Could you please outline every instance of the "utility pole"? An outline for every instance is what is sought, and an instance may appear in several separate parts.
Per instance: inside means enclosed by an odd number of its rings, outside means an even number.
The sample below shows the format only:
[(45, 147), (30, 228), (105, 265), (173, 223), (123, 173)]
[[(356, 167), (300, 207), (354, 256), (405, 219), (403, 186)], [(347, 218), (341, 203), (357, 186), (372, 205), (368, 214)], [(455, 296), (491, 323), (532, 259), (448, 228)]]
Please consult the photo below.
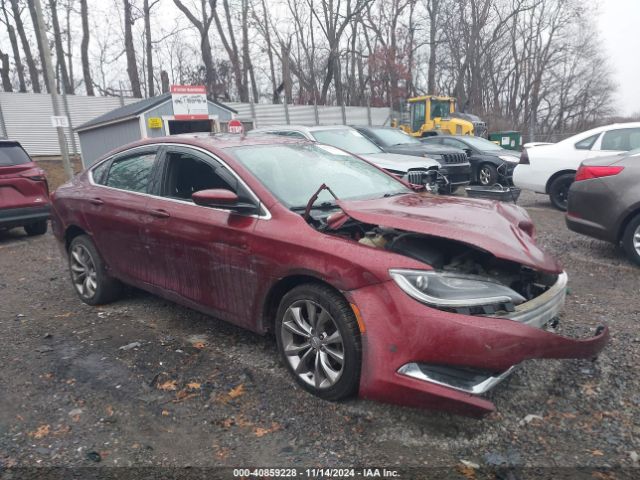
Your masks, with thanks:
[[(46, 34), (44, 21), (41, 4), (40, 0), (34, 0), (34, 4), (38, 27), (38, 34), (42, 44), (44, 61), (47, 74), (47, 83), (51, 98), (54, 116), (61, 116), (58, 103), (58, 95), (55, 83), (55, 75), (52, 63), (51, 54), (48, 40)], [(64, 132), (64, 127), (60, 125), (56, 127), (64, 170), (66, 176), (69, 180), (73, 178), (73, 171), (70, 162), (68, 149)]]

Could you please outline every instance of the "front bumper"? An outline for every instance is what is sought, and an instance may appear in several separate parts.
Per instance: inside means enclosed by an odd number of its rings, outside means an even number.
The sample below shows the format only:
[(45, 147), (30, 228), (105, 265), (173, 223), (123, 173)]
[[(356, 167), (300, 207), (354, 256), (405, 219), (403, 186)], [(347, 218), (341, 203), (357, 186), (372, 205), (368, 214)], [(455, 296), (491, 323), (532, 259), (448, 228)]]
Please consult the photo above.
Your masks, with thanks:
[(4, 209), (0, 209), (0, 228), (12, 228), (20, 226), (24, 226), (29, 224), (49, 219), (51, 210), (49, 204), (33, 207), (28, 207)]
[(609, 334), (606, 327), (598, 330), (595, 336), (585, 339), (572, 339), (542, 329), (563, 307), (566, 285), (566, 275), (560, 275), (557, 284), (540, 297), (522, 305), (515, 312), (499, 317), (459, 315), (430, 308), (410, 298), (391, 281), (350, 292), (350, 301), (359, 307), (366, 330), (363, 336), (363, 364), (360, 388), (360, 396), (408, 406), (439, 409), (479, 417), (496, 409), (490, 401), (479, 396), (505, 379), (524, 360), (543, 358), (595, 358), (607, 343)]
[(471, 180), (471, 167), (469, 163), (453, 164), (449, 164), (443, 163), (439, 171), (447, 180), (449, 185), (454, 186), (465, 186), (469, 184)]

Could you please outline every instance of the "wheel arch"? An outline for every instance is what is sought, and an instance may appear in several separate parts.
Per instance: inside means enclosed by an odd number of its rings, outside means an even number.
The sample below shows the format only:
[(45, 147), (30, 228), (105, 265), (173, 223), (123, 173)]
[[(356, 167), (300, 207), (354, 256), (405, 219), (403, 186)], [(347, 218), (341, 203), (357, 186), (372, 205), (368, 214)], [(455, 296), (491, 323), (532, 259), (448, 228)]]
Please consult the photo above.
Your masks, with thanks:
[(73, 239), (81, 235), (85, 235), (88, 233), (83, 229), (76, 225), (70, 225), (65, 229), (64, 237), (65, 251), (68, 251), (71, 243)]
[(620, 223), (617, 232), (616, 238), (618, 243), (622, 241), (622, 238), (625, 232), (627, 227), (631, 221), (640, 215), (640, 204), (634, 206), (630, 212), (626, 215)]
[(576, 174), (576, 170), (569, 169), (565, 169), (554, 173), (547, 181), (547, 182), (545, 186), (545, 193), (548, 194), (550, 193), (550, 187), (555, 180), (559, 177), (566, 174), (570, 174), (574, 175)]
[(283, 297), (295, 287), (306, 284), (310, 284), (323, 285), (330, 288), (341, 295), (344, 295), (340, 290), (330, 283), (318, 277), (311, 274), (293, 274), (281, 278), (271, 286), (264, 298), (262, 306), (262, 316), (261, 320), (262, 326), (262, 330), (267, 331), (273, 331), (273, 329), (278, 308)]

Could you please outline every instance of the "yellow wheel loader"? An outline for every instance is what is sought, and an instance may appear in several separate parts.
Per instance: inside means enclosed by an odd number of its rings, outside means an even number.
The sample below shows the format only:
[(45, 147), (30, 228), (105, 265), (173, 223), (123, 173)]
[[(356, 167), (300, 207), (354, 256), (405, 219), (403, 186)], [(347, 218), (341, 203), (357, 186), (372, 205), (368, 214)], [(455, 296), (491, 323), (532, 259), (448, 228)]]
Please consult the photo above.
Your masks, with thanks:
[(429, 136), (441, 134), (486, 136), (486, 124), (478, 117), (471, 114), (456, 112), (456, 99), (452, 97), (428, 95), (408, 99), (408, 117), (400, 121), (399, 127), (408, 134), (418, 137)]

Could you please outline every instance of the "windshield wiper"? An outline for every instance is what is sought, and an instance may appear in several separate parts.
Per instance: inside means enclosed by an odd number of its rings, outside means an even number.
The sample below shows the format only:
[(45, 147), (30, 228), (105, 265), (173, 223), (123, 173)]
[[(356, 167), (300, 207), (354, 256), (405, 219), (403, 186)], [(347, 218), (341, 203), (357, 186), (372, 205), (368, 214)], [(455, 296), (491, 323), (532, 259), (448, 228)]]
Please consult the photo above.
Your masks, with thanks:
[(383, 196), (383, 198), (387, 198), (395, 196), (407, 194), (407, 192), (396, 192), (392, 193), (385, 193)]
[[(323, 190), (327, 190), (337, 201), (339, 199), (332, 190), (327, 185), (323, 183), (318, 189), (312, 196), (309, 200), (306, 206), (303, 217), (307, 222), (310, 215), (311, 208), (312, 210), (313, 205), (318, 198), (320, 194)], [(333, 206), (332, 202), (324, 202), (320, 206), (327, 204)]]
[[(337, 204), (332, 202), (325, 201), (317, 205), (312, 206), (312, 210), (329, 210), (335, 208), (339, 208)], [(295, 206), (290, 208), (290, 210), (295, 211), (304, 211), (308, 208), (305, 206)]]

